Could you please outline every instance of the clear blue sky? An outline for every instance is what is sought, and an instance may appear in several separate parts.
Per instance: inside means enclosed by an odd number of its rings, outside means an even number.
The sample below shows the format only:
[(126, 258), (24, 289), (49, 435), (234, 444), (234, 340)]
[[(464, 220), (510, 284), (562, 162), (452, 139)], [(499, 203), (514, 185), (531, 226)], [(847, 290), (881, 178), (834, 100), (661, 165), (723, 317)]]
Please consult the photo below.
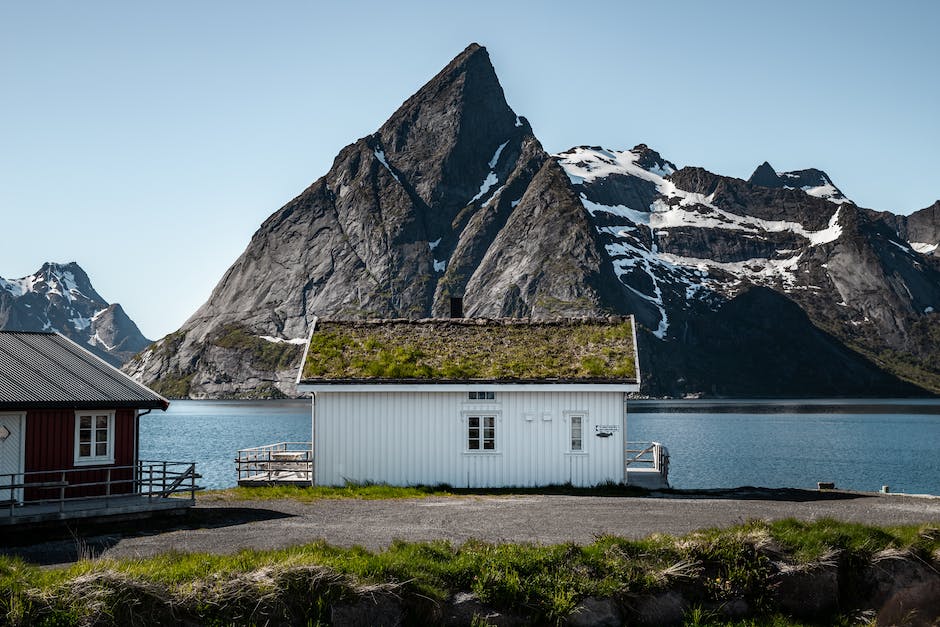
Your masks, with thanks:
[(177, 328), (202, 302), (266, 217), (327, 171), (342, 146), (374, 131), (402, 102), (473, 40), (487, 46), (512, 108), (527, 118), (549, 152), (583, 144), (622, 148), (645, 142), (679, 165), (700, 165), (717, 173), (745, 178), (765, 159), (779, 171), (815, 167), (826, 170), (847, 196), (864, 206), (907, 214), (940, 198), (940, 2), (791, 1), (787, 2), (720, 1), (468, 2), (84, 2), (0, 3), (0, 209), (4, 236), (0, 248), (0, 277), (17, 278), (37, 270), (45, 260), (80, 262), (106, 300), (120, 302), (146, 335), (155, 339)]

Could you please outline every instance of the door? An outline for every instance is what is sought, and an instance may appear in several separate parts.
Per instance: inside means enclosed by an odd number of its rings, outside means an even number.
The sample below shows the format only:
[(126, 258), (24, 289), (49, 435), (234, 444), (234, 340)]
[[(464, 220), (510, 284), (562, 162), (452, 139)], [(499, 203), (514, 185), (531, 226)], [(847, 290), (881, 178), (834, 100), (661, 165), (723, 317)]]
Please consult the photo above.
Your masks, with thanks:
[(0, 503), (8, 503), (12, 500), (20, 503), (23, 498), (23, 488), (10, 488), (11, 485), (23, 483), (22, 473), (24, 469), (24, 444), (25, 416), (21, 414), (0, 414)]

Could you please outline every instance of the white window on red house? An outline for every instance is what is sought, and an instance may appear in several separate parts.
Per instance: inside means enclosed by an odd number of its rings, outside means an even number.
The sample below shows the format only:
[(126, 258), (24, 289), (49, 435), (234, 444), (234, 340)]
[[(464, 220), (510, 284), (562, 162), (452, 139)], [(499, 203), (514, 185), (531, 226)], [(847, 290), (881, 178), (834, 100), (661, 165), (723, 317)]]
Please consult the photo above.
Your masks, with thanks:
[(495, 451), (495, 416), (468, 416), (467, 420), (468, 428), (468, 450), (473, 451)]
[(80, 411), (76, 413), (75, 442), (75, 464), (114, 463), (114, 412)]

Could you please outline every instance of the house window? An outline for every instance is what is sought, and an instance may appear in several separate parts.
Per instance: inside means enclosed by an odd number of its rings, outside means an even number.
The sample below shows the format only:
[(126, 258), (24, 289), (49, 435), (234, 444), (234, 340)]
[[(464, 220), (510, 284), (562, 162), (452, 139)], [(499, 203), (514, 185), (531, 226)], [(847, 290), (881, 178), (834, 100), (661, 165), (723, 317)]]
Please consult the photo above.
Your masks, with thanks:
[(468, 396), (469, 400), (495, 400), (495, 393), (492, 391), (469, 391)]
[(467, 416), (468, 434), (468, 450), (473, 451), (495, 451), (495, 416)]
[(75, 458), (74, 463), (77, 465), (88, 464), (114, 463), (114, 412), (90, 411), (80, 411), (76, 413), (75, 428)]
[(572, 415), (570, 418), (571, 452), (579, 452), (583, 451), (583, 416), (577, 415)]

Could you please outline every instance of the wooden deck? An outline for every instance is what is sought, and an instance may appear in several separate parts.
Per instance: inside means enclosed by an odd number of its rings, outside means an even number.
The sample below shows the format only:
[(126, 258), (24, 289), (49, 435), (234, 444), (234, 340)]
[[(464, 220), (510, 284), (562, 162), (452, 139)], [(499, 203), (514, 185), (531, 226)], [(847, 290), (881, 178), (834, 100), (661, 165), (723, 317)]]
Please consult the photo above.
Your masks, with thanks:
[[(97, 519), (123, 516), (135, 517), (187, 508), (195, 505), (195, 493), (203, 489), (195, 483), (201, 476), (196, 473), (194, 462), (140, 461), (132, 466), (106, 467), (102, 470), (104, 480), (81, 480), (83, 469), (69, 469), (53, 471), (37, 471), (0, 475), (0, 495), (6, 494), (10, 497), (0, 502), (0, 527), (19, 527), (32, 524), (81, 519)], [(91, 491), (94, 496), (77, 496)]]
[(312, 485), (312, 480), (310, 472), (302, 471), (271, 471), (267, 472), (262, 472), (245, 477), (238, 480), (238, 485), (248, 487), (256, 487), (278, 485), (285, 485), (308, 486)]
[(309, 486), (313, 484), (312, 442), (282, 442), (274, 444), (239, 450), (237, 454), (236, 465), (239, 486), (252, 487), (279, 485)]
[(627, 442), (625, 453), (624, 479), (626, 484), (650, 490), (668, 489), (670, 486), (668, 481), (669, 455), (667, 448), (658, 442)]
[(172, 498), (150, 497), (143, 495), (129, 495), (98, 498), (79, 499), (60, 502), (6, 506), (0, 510), (0, 527), (18, 526), (55, 521), (136, 515), (185, 509), (194, 506), (195, 500), (190, 498)]

